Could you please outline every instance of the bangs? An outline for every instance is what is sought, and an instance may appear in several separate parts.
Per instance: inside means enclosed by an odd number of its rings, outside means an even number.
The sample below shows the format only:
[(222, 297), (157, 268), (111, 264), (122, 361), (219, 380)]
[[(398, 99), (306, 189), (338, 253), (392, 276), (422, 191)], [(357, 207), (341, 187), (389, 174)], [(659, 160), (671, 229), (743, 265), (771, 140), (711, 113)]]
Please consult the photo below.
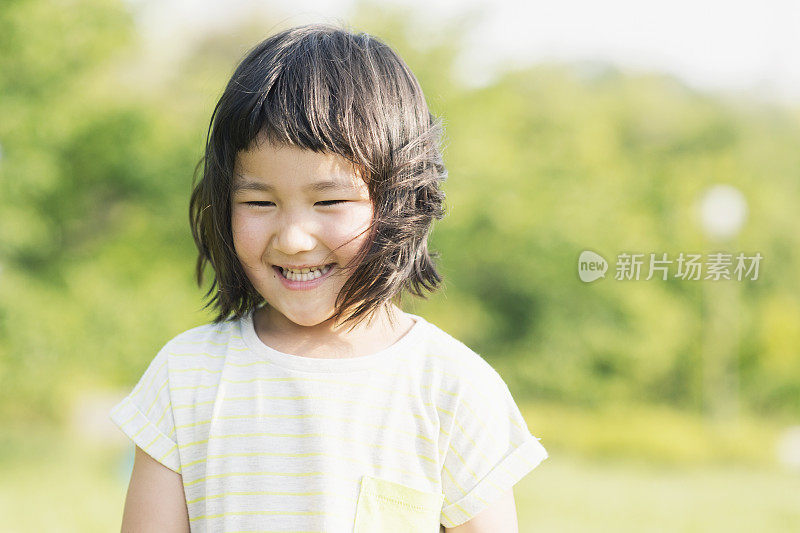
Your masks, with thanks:
[[(321, 32), (318, 25), (315, 31), (296, 32), (289, 37), (279, 34), (254, 48), (232, 76), (227, 91), (232, 108), (221, 114), (231, 123), (219, 125), (219, 131), (231, 132), (230, 149), (233, 153), (251, 148), (266, 139), (275, 144), (288, 144), (318, 152), (328, 151), (342, 156), (364, 167), (370, 175), (380, 171), (380, 163), (385, 163), (393, 149), (420, 132), (409, 131), (408, 124), (428, 123), (427, 108), (418, 98), (421, 91), (416, 80), (407, 68), (385, 44), (366, 34), (347, 35), (336, 29)], [(279, 47), (273, 43), (282, 37), (285, 42)]]

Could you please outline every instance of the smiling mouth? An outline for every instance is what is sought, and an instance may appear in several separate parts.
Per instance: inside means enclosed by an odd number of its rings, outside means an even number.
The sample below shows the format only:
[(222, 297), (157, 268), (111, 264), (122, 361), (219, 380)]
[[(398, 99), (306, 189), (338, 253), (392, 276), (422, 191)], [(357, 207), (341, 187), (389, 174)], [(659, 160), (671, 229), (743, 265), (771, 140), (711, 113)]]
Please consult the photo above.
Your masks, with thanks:
[(288, 280), (298, 282), (307, 281), (311, 281), (325, 275), (334, 267), (335, 263), (331, 263), (320, 267), (315, 267), (306, 269), (302, 269), (302, 271), (292, 270), (276, 265), (273, 268), (279, 272), (281, 276)]

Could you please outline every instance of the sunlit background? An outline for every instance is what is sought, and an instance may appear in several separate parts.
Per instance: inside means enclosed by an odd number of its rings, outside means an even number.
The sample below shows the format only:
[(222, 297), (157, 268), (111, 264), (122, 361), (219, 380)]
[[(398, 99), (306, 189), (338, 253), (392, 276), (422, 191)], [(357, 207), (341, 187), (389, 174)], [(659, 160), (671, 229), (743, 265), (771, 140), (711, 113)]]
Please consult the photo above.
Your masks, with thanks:
[[(276, 1), (15, 0), (0, 5), (0, 518), (2, 531), (118, 531), (132, 465), (133, 445), (109, 419), (109, 409), (130, 391), (160, 347), (177, 333), (212, 320), (193, 279), (195, 251), (188, 225), (188, 196), (214, 105), (234, 67), (252, 45), (281, 29), (309, 22), (340, 23), (378, 36), (398, 50), (418, 77), (433, 111), (445, 120), (448, 216), (436, 225), (430, 242), (446, 281), (444, 291), (406, 305), (477, 351), (500, 372), (550, 457), (514, 487), (521, 532), (730, 531), (800, 532), (800, 98), (800, 4), (787, 0), (744, 3), (712, 1), (425, 2)], [(585, 251), (607, 265), (603, 277), (583, 282), (578, 260)], [(699, 280), (679, 276), (677, 259), (695, 254), (705, 262)], [(709, 277), (708, 262), (713, 254), (731, 254), (730, 279)], [(737, 254), (761, 257), (758, 273), (737, 279), (734, 269)], [(639, 254), (644, 261), (638, 280), (622, 268), (625, 257)], [(649, 275), (650, 256), (672, 260), (667, 275)]]

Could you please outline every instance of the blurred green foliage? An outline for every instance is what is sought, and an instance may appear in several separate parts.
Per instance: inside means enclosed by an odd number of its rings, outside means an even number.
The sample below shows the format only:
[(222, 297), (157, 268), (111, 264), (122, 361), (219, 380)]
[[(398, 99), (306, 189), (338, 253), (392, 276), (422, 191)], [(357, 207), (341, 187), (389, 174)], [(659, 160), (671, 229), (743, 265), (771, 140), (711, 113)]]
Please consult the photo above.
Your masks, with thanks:
[[(800, 416), (800, 289), (798, 277), (800, 174), (800, 111), (793, 109), (693, 91), (668, 76), (624, 73), (608, 66), (544, 65), (512, 70), (479, 89), (466, 86), (453, 74), (464, 34), (475, 14), (422, 36), (412, 14), (360, 3), (349, 25), (381, 37), (399, 51), (419, 78), (433, 110), (445, 119), (448, 216), (435, 227), (430, 247), (440, 252), (446, 290), (409, 306), (480, 353), (500, 371), (517, 397), (584, 406), (641, 402), (698, 411), (703, 407), (702, 350), (708, 314), (716, 311), (703, 286), (726, 282), (735, 287), (732, 327), (739, 338), (731, 355), (738, 369), (740, 402), (751, 413), (776, 417)], [(86, 387), (131, 387), (158, 349), (174, 334), (212, 319), (193, 280), (195, 252), (188, 226), (188, 196), (213, 107), (235, 65), (249, 47), (280, 27), (276, 21), (255, 20), (235, 32), (208, 33), (167, 75), (155, 76), (136, 53), (142, 48), (126, 6), (113, 0), (71, 0), (54, 10), (46, 0), (6, 1), (0, 16), (0, 420), (62, 419), (65, 399)], [(709, 253), (718, 249), (764, 255), (758, 281), (615, 281), (611, 270), (605, 280), (586, 285), (576, 277), (577, 256), (585, 249), (597, 250), (611, 263), (619, 252)], [(737, 186), (747, 197), (751, 214), (739, 237), (722, 245), (704, 239), (694, 209), (703, 189), (720, 182)]]

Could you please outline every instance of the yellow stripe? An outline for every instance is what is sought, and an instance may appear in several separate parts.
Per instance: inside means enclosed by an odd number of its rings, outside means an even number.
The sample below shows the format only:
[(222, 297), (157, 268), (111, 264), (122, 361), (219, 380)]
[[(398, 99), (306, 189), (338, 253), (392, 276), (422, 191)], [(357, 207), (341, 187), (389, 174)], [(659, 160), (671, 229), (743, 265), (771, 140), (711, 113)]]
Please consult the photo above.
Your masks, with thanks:
[[(268, 418), (289, 419), (302, 419), (317, 418), (330, 419), (354, 423), (358, 423), (366, 426), (389, 430), (424, 440), (430, 444), (436, 444), (432, 439), (420, 434), (398, 429), (394, 429), (390, 426), (367, 423), (357, 419), (341, 417), (335, 417), (331, 415), (322, 413), (286, 415), (266, 413), (256, 413), (248, 415), (217, 416), (212, 419), (176, 426), (182, 429), (187, 428), (192, 428), (210, 423), (219, 420), (256, 419)], [(272, 399), (279, 400), (325, 399), (325, 398), (305, 396), (291, 397), (263, 396), (257, 397), (239, 398), (228, 398), (225, 400), (248, 400), (263, 399), (268, 400)], [(392, 411), (388, 407), (374, 406), (385, 411)], [(427, 420), (420, 415), (412, 413), (412, 416), (423, 420)], [(214, 401), (198, 402), (197, 405), (214, 403)], [(176, 407), (182, 409), (192, 407), (192, 405), (187, 405)]]
[(286, 530), (238, 530), (236, 531), (225, 532), (228, 533), (320, 533), (319, 530), (310, 531)]
[[(285, 381), (315, 381), (336, 384), (342, 384), (343, 382), (336, 380), (325, 379), (321, 378), (299, 377), (288, 377), (266, 378), (261, 378), (257, 377), (243, 380), (233, 380), (226, 378), (221, 378), (223, 383), (237, 384), (248, 383), (252, 383), (258, 381), (270, 382)], [(201, 385), (191, 386), (173, 387), (172, 390), (195, 390), (205, 388), (214, 388), (218, 387), (218, 384), (213, 384), (209, 385)]]
[(447, 469), (446, 465), (443, 465), (442, 470), (448, 474), (450, 476), (451, 480), (461, 494), (462, 495), (466, 492), (457, 481), (450, 471)]
[(341, 417), (336, 417), (326, 414), (307, 414), (291, 415), (269, 414), (253, 414), (251, 415), (241, 415), (219, 416), (208, 420), (177, 426), (183, 429), (187, 427), (191, 428), (211, 423), (212, 421), (223, 420), (252, 419), (279, 418), (277, 419), (301, 419), (318, 418), (360, 423), (367, 426), (382, 429), (391, 430), (395, 432), (418, 438), (432, 444), (436, 444), (433, 440), (425, 436), (408, 431), (398, 429), (394, 429), (390, 426), (376, 424), (364, 423), (357, 419)]
[[(302, 453), (280, 452), (246, 452), (242, 453), (221, 454), (211, 455), (204, 458), (182, 465), (183, 469), (203, 463), (210, 459), (219, 459), (233, 457), (267, 456), (282, 457), (293, 457), (324, 456), (330, 457), (335, 459), (348, 461), (357, 465), (363, 469), (368, 469), (377, 466), (373, 464), (362, 461), (356, 458), (325, 452), (312, 452)], [(441, 480), (439, 477), (433, 477), (425, 474), (412, 471), (404, 468), (379, 465), (382, 470), (389, 470), (401, 473), (408, 477), (415, 478), (421, 477), (436, 485), (440, 484)]]
[(144, 425), (143, 425), (141, 429), (133, 435), (133, 440), (134, 440), (149, 426), (146, 424)]
[[(450, 471), (443, 465), (443, 470), (449, 475), (452, 481), (458, 489), (462, 497), (466, 495), (467, 491), (464, 490), (462, 486), (458, 483)], [(487, 502), (478, 496), (476, 496), (485, 506), (489, 506)], [(465, 514), (467, 514), (462, 507), (456, 504), (449, 504), (454, 505)], [(445, 495), (445, 501), (447, 498)]]
[[(132, 428), (129, 427), (131, 422), (136, 418), (137, 414), (144, 416), (137, 408), (134, 404), (131, 404), (135, 412), (126, 420), (121, 423), (122, 427), (131, 432)], [(151, 442), (144, 445), (143, 449), (149, 452), (152, 446), (159, 440), (163, 438), (160, 432), (157, 431), (156, 435)], [(159, 460), (163, 463), (165, 458), (172, 454), (177, 449), (177, 445), (173, 441), (173, 446), (165, 453), (161, 457)], [(146, 428), (147, 430), (150, 421), (145, 416), (145, 424), (131, 437), (134, 439), (140, 435)]]
[(170, 356), (182, 357), (187, 356), (195, 357), (200, 356), (204, 356), (214, 358), (225, 358), (227, 354), (213, 354), (206, 352), (193, 352), (183, 353), (169, 352)]
[[(166, 406), (165, 404), (164, 410), (162, 414), (159, 418), (156, 423), (156, 426), (160, 427), (163, 419), (170, 410), (170, 407), (168, 403)], [(172, 427), (171, 434), (174, 430), (174, 420), (171, 420), (170, 425)]]
[[(490, 472), (497, 465), (492, 463), (491, 459), (486, 455), (482, 448), (478, 446), (476, 442), (472, 439), (458, 422), (454, 420), (454, 423), (458, 426), (462, 433), (470, 442), (473, 448), (478, 450), (485, 463), (489, 465), (489, 469), (484, 476)], [(480, 482), (481, 478), (470, 468), (468, 466), (462, 456), (454, 448), (451, 440), (449, 448), (459, 459), (464, 466), (472, 476), (475, 481)], [(492, 434), (487, 431), (485, 425), (480, 424), (481, 429), (477, 434)], [(491, 485), (493, 485), (498, 492), (502, 492), (504, 490), (493, 482), (489, 481)], [(500, 460), (504, 460), (507, 455), (505, 455)], [(507, 469), (504, 470), (511, 475)], [(463, 490), (462, 488), (462, 495), (465, 495)], [(480, 418), (476, 419), (480, 423)], [(508, 451), (507, 447), (504, 451)]]
[(190, 521), (205, 519), (218, 518), (226, 516), (239, 515), (296, 515), (294, 516), (324, 515), (324, 512), (314, 511), (231, 511), (213, 515), (204, 515), (190, 518)]
[(451, 523), (453, 522), (451, 518), (442, 510), (441, 512), (441, 516), (445, 518), (445, 520)]
[[(488, 505), (486, 501), (483, 500), (483, 499), (476, 495), (476, 496), (484, 505)], [(461, 489), (462, 497), (466, 495), (467, 491), (464, 491), (462, 487)], [(470, 490), (470, 492), (481, 482), (478, 479), (478, 483)], [(470, 469), (470, 473), (472, 473), (474, 478), (477, 479), (477, 475), (476, 477), (473, 472)], [(448, 474), (450, 474), (452, 480), (453, 477), (452, 474), (451, 474), (448, 469)], [(496, 489), (500, 489), (493, 483), (492, 483), (495, 487)], [(462, 463), (464, 463), (463, 459), (462, 458)], [(461, 458), (460, 455), (459, 458)]]
[[(131, 394), (132, 397), (138, 397), (141, 395), (147, 394), (148, 391), (152, 390), (153, 384), (155, 380), (159, 375), (161, 371), (167, 364), (167, 358), (162, 363), (159, 368), (154, 370), (148, 377), (148, 383), (145, 387), (143, 380), (140, 380), (136, 387), (134, 389)], [(150, 368), (149, 366), (145, 372), (146, 376)]]
[[(364, 445), (381, 449), (391, 449), (378, 444), (371, 444), (335, 435), (319, 433), (297, 434), (282, 434), (265, 432), (263, 433), (235, 434), (221, 435), (215, 435), (207, 439), (179, 445), (179, 449), (185, 449), (191, 446), (203, 444), (208, 442), (212, 439), (235, 438), (240, 437), (244, 438), (249, 437), (261, 436), (284, 437), (302, 438), (315, 437), (332, 437), (359, 445)], [(438, 466), (438, 461), (421, 454), (412, 454), (407, 452), (403, 452), (397, 449), (392, 449), (393, 453), (399, 453), (410, 456), (414, 458), (420, 458), (430, 462)]]
[[(208, 340), (174, 340), (173, 343), (176, 344), (207, 344), (219, 346), (227, 346), (231, 343), (225, 342), (221, 343)], [(231, 340), (242, 340), (241, 337), (232, 336), (228, 338)]]
[(331, 475), (324, 472), (301, 472), (297, 473), (285, 472), (228, 472), (219, 474), (215, 474), (196, 479), (190, 482), (185, 482), (183, 486), (188, 487), (198, 483), (208, 481), (206, 480), (232, 477), (242, 477), (267, 475), (276, 476), (298, 477), (321, 476)]
[[(163, 454), (159, 460), (159, 462), (160, 462), (164, 463), (166, 458), (170, 456), (176, 449), (177, 451), (177, 444), (174, 444), (167, 452)], [(182, 470), (182, 466), (180, 464), (179, 466), (179, 470)]]
[(222, 369), (215, 370), (211, 370), (207, 368), (203, 367), (196, 367), (194, 368), (190, 368), (172, 369), (172, 373), (194, 372), (201, 371), (206, 372), (212, 374), (218, 374), (222, 372)]
[[(313, 496), (329, 494), (324, 491), (302, 492), (291, 492), (269, 491), (231, 491), (209, 496), (205, 496), (188, 501), (187, 502), (187, 506), (205, 500), (209, 500), (221, 498), (228, 496), (266, 495), (275, 496)], [(345, 498), (354, 502), (357, 499), (350, 497), (346, 497), (340, 492), (335, 493), (338, 497)]]
[(200, 501), (222, 498), (228, 496), (241, 496), (258, 495), (281, 496), (309, 496), (322, 495), (327, 494), (323, 491), (305, 492), (289, 492), (267, 491), (231, 491), (214, 495), (202, 497), (187, 501), (187, 505), (191, 505)]
[(168, 382), (166, 379), (159, 389), (155, 392), (155, 396), (150, 404), (144, 413), (146, 416), (149, 415), (152, 408), (160, 398), (160, 394), (165, 388)]
[(133, 412), (135, 413), (128, 418), (128, 419), (123, 422), (122, 423), (123, 427), (127, 427), (130, 422), (135, 418), (136, 414), (136, 412)]
[[(349, 386), (358, 388), (360, 390), (373, 390), (381, 394), (386, 394), (386, 388), (355, 381), (301, 377), (289, 377), (273, 378), (257, 377), (244, 380), (233, 380), (226, 378), (222, 378), (221, 383), (227, 383), (236, 384), (260, 382), (278, 382), (282, 381), (297, 382), (322, 382), (342, 386)], [(174, 369), (173, 372), (180, 372), (203, 371), (213, 374), (222, 373), (221, 369), (213, 371), (205, 368), (200, 368), (194, 367), (185, 369)], [(171, 387), (171, 391), (182, 390), (194, 390), (204, 388), (213, 388), (218, 386), (216, 384), (211, 386), (203, 385), (176, 387)], [(405, 392), (403, 395), (415, 401), (419, 400), (419, 394)], [(235, 366), (249, 366), (253, 364), (264, 364), (264, 361), (259, 361)], [(298, 399), (307, 397), (292, 397), (282, 399)], [(429, 402), (422, 405), (433, 407), (435, 406)], [(396, 380), (396, 375), (391, 379)], [(444, 412), (451, 414), (448, 410)], [(180, 408), (185, 408), (185, 406), (180, 406)]]
[(208, 455), (204, 458), (189, 462), (182, 465), (186, 468), (207, 462), (210, 459), (218, 459), (232, 457), (270, 456), (283, 457), (295, 457), (293, 458), (324, 455), (328, 455), (324, 452), (307, 452), (303, 453), (281, 452), (243, 452), (239, 453), (221, 454), (212, 455)]

